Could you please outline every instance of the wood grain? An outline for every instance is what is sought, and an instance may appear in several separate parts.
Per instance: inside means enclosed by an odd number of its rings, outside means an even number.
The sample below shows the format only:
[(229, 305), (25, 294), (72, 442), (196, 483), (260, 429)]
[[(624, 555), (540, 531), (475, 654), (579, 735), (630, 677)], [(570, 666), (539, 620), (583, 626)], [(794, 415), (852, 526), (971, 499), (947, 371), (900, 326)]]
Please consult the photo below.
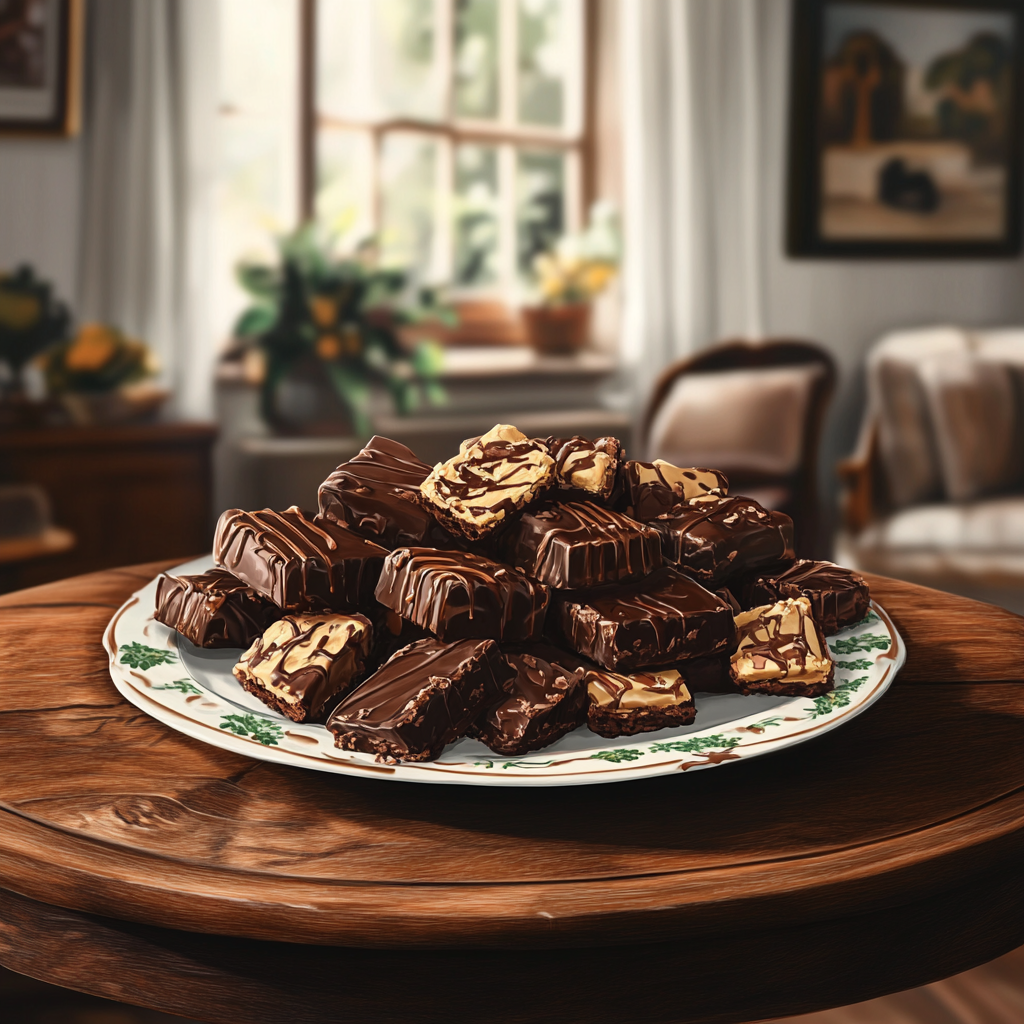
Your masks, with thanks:
[[(1024, 685), (987, 682), (980, 665), (1000, 665), (996, 679), (1021, 679), (1022, 663), (972, 657), (961, 683), (937, 682), (928, 674), (935, 634), (923, 630), (921, 608), (935, 601), (932, 591), (880, 579), (874, 585), (907, 639), (909, 680), (931, 686), (901, 685), (849, 725), (809, 744), (718, 770), (618, 785), (536, 791), (423, 786), (332, 776), (255, 761), (201, 744), (159, 724), (122, 700), (109, 679), (100, 637), (114, 609), (162, 566), (158, 563), (83, 577), (0, 597), (0, 646), (6, 665), (0, 685), (0, 884), (28, 897), (80, 911), (191, 931), (309, 943), (380, 947), (565, 947), (667, 940), (684, 932), (709, 937), (778, 926), (794, 928), (929, 900), (985, 874), (999, 875), (1024, 849)], [(989, 607), (943, 595), (942, 614), (956, 615), (971, 650), (978, 629), (996, 630), (995, 646), (1013, 648), (1022, 619), (994, 617)]]

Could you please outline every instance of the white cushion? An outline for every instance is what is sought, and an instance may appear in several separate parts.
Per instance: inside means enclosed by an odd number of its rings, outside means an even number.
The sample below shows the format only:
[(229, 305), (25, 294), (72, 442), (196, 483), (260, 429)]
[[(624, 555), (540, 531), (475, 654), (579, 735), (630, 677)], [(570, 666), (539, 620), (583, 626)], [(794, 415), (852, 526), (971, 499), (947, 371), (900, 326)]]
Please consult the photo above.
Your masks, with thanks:
[(726, 471), (744, 469), (786, 475), (798, 469), (802, 454), (804, 424), (812, 386), (823, 370), (817, 365), (688, 374), (677, 379), (654, 417), (648, 440), (648, 458), (661, 458), (678, 466), (704, 466)]

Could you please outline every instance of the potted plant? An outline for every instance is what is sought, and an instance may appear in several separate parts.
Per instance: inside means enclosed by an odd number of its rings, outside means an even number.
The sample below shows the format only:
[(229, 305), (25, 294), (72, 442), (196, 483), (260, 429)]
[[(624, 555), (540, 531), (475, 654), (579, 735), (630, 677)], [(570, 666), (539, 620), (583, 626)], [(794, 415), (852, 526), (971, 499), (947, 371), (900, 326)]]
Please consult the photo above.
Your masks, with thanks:
[(527, 341), (539, 352), (547, 354), (567, 354), (583, 349), (589, 340), (592, 302), (608, 285), (615, 275), (618, 259), (617, 239), (611, 209), (599, 203), (593, 211), (587, 231), (582, 236), (564, 236), (551, 251), (535, 256), (533, 265), (538, 301), (521, 309)]
[(236, 322), (235, 335), (262, 356), (261, 414), (280, 433), (348, 432), (370, 436), (370, 402), (374, 391), (387, 392), (400, 415), (411, 411), (424, 399), (438, 404), (445, 398), (437, 380), (442, 356), (438, 344), (424, 339), (406, 348), (399, 337), (402, 324), (432, 319), (450, 323), (453, 315), (426, 292), (415, 305), (402, 301), (407, 295), (407, 278), (402, 272), (377, 268), (373, 248), (365, 245), (353, 258), (336, 257), (310, 224), (279, 240), (280, 263), (273, 266), (245, 262), (238, 269), (238, 279), (255, 301)]
[(66, 306), (54, 298), (51, 286), (37, 277), (31, 265), (20, 265), (13, 274), (0, 274), (0, 360), (7, 365), (7, 381), (0, 385), (0, 393), (5, 399), (4, 421), (18, 423), (42, 420), (42, 409), (26, 398), (23, 369), (39, 354), (55, 343), (67, 337), (70, 319)]
[(157, 370), (153, 354), (143, 342), (129, 337), (116, 328), (96, 323), (87, 323), (71, 338), (51, 348), (39, 358), (50, 394), (59, 399), (71, 420), (78, 424), (124, 422), (142, 419), (156, 412), (168, 396), (168, 392), (148, 382)]

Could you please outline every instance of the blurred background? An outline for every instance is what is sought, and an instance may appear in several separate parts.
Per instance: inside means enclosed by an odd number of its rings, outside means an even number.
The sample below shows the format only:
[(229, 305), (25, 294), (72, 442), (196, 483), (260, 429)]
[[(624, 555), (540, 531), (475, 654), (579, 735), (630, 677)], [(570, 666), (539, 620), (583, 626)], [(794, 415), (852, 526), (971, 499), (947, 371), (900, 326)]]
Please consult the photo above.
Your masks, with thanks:
[(1019, 12), (923, 11), (816, 0), (84, 0), (0, 0), (0, 589), (8, 590), (98, 568), (207, 550), (215, 516), (226, 507), (315, 507), (317, 483), (375, 432), (400, 438), (432, 464), (499, 420), (535, 435), (619, 435), (631, 455), (724, 468), (739, 489), (795, 516), (800, 551), (1024, 609), (1024, 292), (1020, 251)]

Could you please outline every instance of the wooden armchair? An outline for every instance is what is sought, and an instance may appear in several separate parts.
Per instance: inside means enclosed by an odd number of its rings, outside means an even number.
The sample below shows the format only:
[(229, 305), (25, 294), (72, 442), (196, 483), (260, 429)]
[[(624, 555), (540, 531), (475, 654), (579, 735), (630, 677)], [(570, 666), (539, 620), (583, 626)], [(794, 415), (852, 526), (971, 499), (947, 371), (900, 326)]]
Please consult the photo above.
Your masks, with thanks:
[(663, 458), (678, 465), (702, 465), (722, 469), (730, 479), (730, 494), (748, 494), (766, 506), (793, 516), (797, 550), (803, 558), (820, 554), (817, 460), (823, 418), (836, 383), (835, 361), (824, 349), (808, 341), (772, 339), (762, 342), (731, 340), (667, 367), (655, 385), (643, 421), (641, 436), (647, 458)]

